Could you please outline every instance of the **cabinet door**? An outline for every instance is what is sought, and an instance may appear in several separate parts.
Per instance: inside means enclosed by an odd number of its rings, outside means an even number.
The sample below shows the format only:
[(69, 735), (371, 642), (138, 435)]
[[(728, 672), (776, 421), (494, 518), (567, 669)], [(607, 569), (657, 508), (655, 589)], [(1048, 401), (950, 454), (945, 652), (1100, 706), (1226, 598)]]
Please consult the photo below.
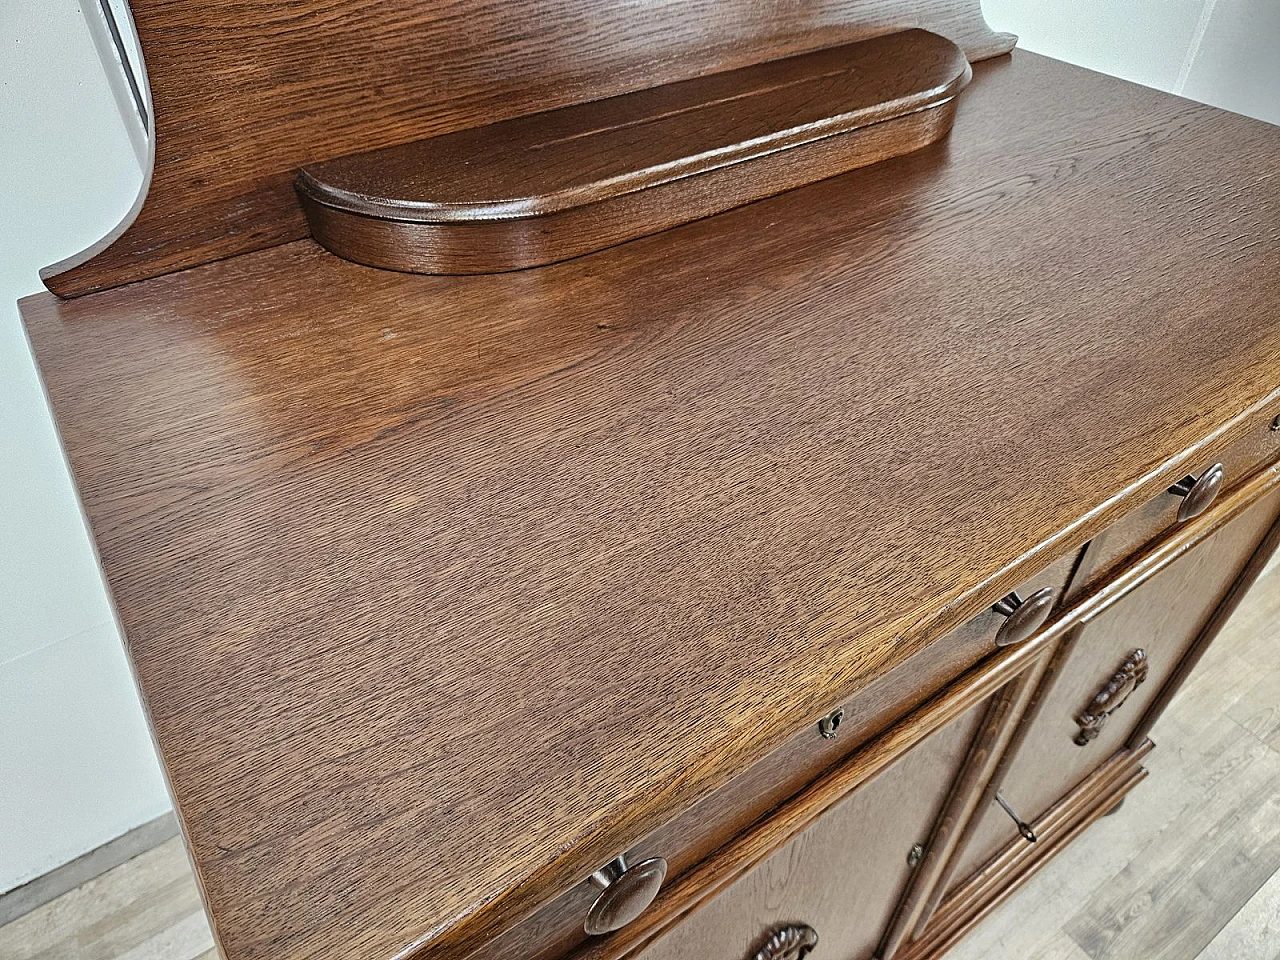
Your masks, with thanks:
[(776, 949), (763, 955), (784, 958), (804, 952), (804, 937), (818, 937), (811, 960), (867, 960), (873, 953), (912, 871), (912, 846), (926, 842), (989, 702), (985, 700), (928, 738), (823, 815), (817, 822), (636, 955), (637, 960), (753, 960), (777, 934)]
[[(1280, 492), (1272, 492), (1087, 625), (1070, 635), (1057, 654), (1052, 672), (1035, 708), (1029, 712), (1019, 748), (1006, 763), (997, 786), (1016, 813), (1033, 822), (1095, 769), (1127, 745), (1149, 709), (1160, 694), (1271, 526), (1280, 505)], [(951, 876), (961, 883), (1001, 850), (1021, 841), (1014, 822), (993, 801), (974, 823)]]

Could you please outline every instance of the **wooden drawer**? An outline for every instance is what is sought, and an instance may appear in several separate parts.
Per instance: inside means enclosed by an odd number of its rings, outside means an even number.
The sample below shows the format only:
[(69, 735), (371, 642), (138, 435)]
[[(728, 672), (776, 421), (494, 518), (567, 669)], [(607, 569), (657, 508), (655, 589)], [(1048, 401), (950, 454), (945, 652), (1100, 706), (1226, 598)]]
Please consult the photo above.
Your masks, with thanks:
[[(1178, 524), (1183, 498), (1173, 492), (1163, 492), (1097, 536), (1090, 545), (1087, 563), (1071, 586), (1073, 592), (1106, 579), (1126, 558)], [(1276, 405), (1259, 413), (1244, 433), (1203, 458), (1191, 475), (1198, 478), (1218, 463), (1223, 469), (1222, 491), (1236, 487), (1259, 468), (1274, 461), (1280, 453), (1280, 406)]]
[(873, 954), (911, 873), (912, 845), (925, 844), (987, 705), (982, 702), (920, 744), (878, 776), (866, 783), (784, 847), (634, 956), (639, 960), (689, 960), (703, 957), (721, 960), (783, 960), (793, 955), (766, 950), (772, 936), (788, 930), (815, 932), (818, 940), (813, 959), (863, 960)]
[[(824, 736), (817, 722), (806, 727), (764, 759), (627, 851), (631, 863), (662, 856), (668, 863), (667, 885), (837, 764), (854, 754), (862, 744), (900, 719), (974, 665), (997, 652), (996, 637), (1007, 618), (989, 608), (985, 608), (843, 704), (831, 704), (830, 718), (839, 711), (840, 721), (832, 736)], [(583, 918), (599, 892), (587, 878), (473, 953), (474, 960), (556, 960), (584, 943)], [(1047, 588), (1061, 595), (1077, 562), (1078, 552), (1058, 559), (1018, 587), (1018, 594), (1026, 598)]]
[[(1033, 822), (1088, 775), (1124, 748), (1224, 596), (1263, 538), (1280, 509), (1280, 492), (1274, 490), (1087, 625), (1068, 634), (1057, 653), (1016, 754), (1010, 758), (998, 785), (1001, 794), (1022, 817)], [(967, 838), (952, 876), (962, 883), (999, 852), (1022, 841), (1012, 820), (994, 802), (983, 812)], [(1103, 717), (1094, 699), (1110, 685), (1112, 711), (1096, 726), (1081, 721), (1088, 713)], [(1133, 672), (1145, 678), (1125, 696)]]

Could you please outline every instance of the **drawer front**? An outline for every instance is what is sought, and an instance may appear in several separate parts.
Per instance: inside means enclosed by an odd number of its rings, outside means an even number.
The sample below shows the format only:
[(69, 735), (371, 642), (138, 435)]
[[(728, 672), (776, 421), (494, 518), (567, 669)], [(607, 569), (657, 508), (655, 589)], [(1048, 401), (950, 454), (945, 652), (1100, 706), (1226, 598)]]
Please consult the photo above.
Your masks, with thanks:
[[(839, 710), (840, 724), (825, 737), (816, 722), (800, 731), (776, 751), (694, 807), (641, 841), (629, 852), (632, 862), (660, 856), (668, 862), (667, 884), (718, 849), (744, 829), (856, 751), (860, 745), (901, 718), (975, 664), (998, 651), (995, 640), (1007, 617), (986, 608), (844, 704), (832, 707)], [(599, 891), (585, 880), (481, 948), (472, 960), (557, 960), (584, 943), (583, 919)], [(1060, 595), (1077, 561), (1074, 552), (1049, 565), (1018, 588), (1020, 596), (1030, 597), (1047, 587)]]
[[(1067, 637), (1057, 655), (1038, 708), (1031, 712), (1026, 735), (998, 785), (1001, 794), (1022, 818), (1033, 821), (1090, 773), (1121, 749), (1262, 539), (1280, 508), (1279, 490), (1268, 495), (1090, 623)], [(965, 844), (953, 876), (961, 883), (1001, 850), (1021, 841), (1013, 820), (994, 803), (982, 814)]]
[[(1163, 492), (1103, 532), (1091, 543), (1084, 573), (1072, 586), (1073, 592), (1087, 585), (1103, 581), (1128, 557), (1179, 523), (1179, 513), (1185, 498), (1174, 492)], [(1204, 459), (1190, 476), (1199, 478), (1220, 463), (1223, 471), (1222, 491), (1237, 485), (1258, 469), (1280, 457), (1280, 405), (1259, 415), (1244, 433), (1219, 452)]]
[(914, 844), (925, 845), (986, 708), (985, 701), (930, 737), (834, 807), (800, 835), (636, 954), (636, 960), (692, 960), (705, 957), (720, 960), (793, 960), (785, 944), (817, 934), (812, 960), (865, 960), (873, 954), (911, 873), (910, 855)]

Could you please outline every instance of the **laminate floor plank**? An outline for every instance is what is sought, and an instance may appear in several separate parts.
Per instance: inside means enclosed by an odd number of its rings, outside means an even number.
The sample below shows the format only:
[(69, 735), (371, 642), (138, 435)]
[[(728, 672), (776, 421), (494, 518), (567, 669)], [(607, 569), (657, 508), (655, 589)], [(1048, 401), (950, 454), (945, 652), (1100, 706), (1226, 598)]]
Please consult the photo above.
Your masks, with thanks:
[(1280, 670), (1266, 670), (1250, 688), (1247, 696), (1230, 709), (1227, 715), (1263, 742), (1273, 743), (1280, 734)]
[(1099, 888), (1063, 927), (1093, 960), (1186, 960), (1197, 955), (1280, 867), (1280, 755), (1269, 749), (1250, 763), (1237, 767), (1231, 776), (1217, 784), (1188, 817), (1180, 818), (1177, 829), (1166, 831), (1123, 870)]
[(1088, 956), (1080, 948), (1077, 944), (1059, 930), (1054, 937), (1045, 944), (1033, 955), (1026, 958), (1026, 960), (1088, 960)]
[(196, 910), (187, 913), (176, 922), (133, 947), (118, 955), (117, 960), (192, 960), (213, 950), (212, 936), (206, 917), (197, 897)]
[(1276, 873), (1227, 924), (1200, 955), (1200, 960), (1248, 960), (1252, 958), (1269, 958), (1273, 951), (1280, 950), (1280, 873)]
[(0, 929), (0, 956), (6, 960), (190, 960), (211, 948), (213, 942), (181, 838), (174, 838), (78, 887)]

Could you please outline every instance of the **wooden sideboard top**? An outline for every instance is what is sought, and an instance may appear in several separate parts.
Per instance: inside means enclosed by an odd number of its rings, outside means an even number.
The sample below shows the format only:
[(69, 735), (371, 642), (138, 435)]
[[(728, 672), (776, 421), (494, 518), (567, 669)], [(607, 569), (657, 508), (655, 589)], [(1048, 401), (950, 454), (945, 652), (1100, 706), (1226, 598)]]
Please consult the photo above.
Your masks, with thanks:
[(576, 261), (504, 276), (418, 277), (353, 266), (303, 240), (69, 302), (38, 295), (22, 306), (98, 545), (218, 933), (229, 960), (385, 960), (418, 943), (453, 958), (618, 853), (1037, 568), (1184, 474), (1207, 438), (1249, 415), (1280, 385), (1280, 130), (1022, 52), (977, 66), (948, 142)]

